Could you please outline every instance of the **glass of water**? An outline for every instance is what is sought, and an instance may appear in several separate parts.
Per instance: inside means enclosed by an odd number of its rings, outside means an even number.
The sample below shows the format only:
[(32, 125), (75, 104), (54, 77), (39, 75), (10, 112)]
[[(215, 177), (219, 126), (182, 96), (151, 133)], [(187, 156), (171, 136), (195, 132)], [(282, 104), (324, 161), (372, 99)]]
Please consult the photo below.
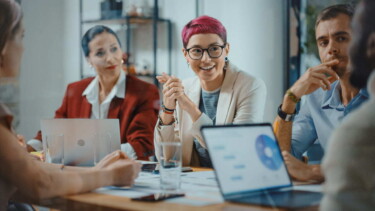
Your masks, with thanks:
[(156, 147), (157, 147), (156, 153), (160, 164), (159, 170), (160, 174), (160, 186), (162, 190), (169, 191), (176, 191), (180, 188), (181, 178), (182, 155), (181, 142), (159, 142)]
[(111, 141), (110, 143), (111, 138), (111, 134), (109, 133), (95, 133), (94, 138), (94, 165), (95, 165), (100, 162), (101, 159), (111, 152)]
[(49, 163), (64, 164), (64, 135), (62, 134), (49, 134), (45, 136), (44, 146), (43, 144), (44, 149), (45, 161)]

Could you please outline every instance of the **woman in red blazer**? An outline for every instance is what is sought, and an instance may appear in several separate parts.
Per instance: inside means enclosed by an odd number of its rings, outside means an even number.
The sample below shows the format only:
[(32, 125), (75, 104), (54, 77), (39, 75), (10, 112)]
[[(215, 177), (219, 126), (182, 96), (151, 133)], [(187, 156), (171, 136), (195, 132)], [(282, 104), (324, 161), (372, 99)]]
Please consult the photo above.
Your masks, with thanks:
[[(146, 160), (154, 154), (153, 137), (153, 130), (157, 120), (157, 116), (159, 108), (159, 93), (156, 86), (142, 81), (132, 75), (128, 75), (122, 70), (123, 58), (123, 54), (118, 37), (110, 28), (103, 26), (95, 26), (87, 31), (82, 39), (82, 46), (84, 54), (91, 67), (95, 69), (97, 76), (81, 80), (68, 85), (62, 104), (57, 110), (55, 114), (55, 118), (90, 118), (94, 119), (109, 118), (118, 118), (120, 123), (121, 143), (121, 149), (131, 158)], [(35, 140), (31, 140), (27, 143), (34, 149), (41, 148), (40, 142), (37, 144)], [(41, 139), (40, 131), (35, 139)]]

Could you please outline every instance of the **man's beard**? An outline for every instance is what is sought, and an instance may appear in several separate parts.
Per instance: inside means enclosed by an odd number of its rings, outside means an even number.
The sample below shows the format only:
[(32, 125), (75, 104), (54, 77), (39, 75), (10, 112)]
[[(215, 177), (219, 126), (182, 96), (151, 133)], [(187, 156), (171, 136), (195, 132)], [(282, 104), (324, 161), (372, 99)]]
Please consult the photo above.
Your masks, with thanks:
[[(332, 66), (333, 71), (335, 71), (340, 78), (344, 76), (348, 71), (348, 57), (346, 56), (338, 56), (331, 59), (332, 60), (336, 60), (334, 59), (340, 60), (338, 61), (341, 62), (337, 65)], [(340, 65), (340, 63), (344, 62), (346, 61), (346, 65), (344, 66), (345, 65)]]
[(348, 68), (344, 66), (340, 66), (336, 65), (337, 66), (332, 66), (332, 68), (337, 74), (341, 79), (347, 72), (347, 70)]

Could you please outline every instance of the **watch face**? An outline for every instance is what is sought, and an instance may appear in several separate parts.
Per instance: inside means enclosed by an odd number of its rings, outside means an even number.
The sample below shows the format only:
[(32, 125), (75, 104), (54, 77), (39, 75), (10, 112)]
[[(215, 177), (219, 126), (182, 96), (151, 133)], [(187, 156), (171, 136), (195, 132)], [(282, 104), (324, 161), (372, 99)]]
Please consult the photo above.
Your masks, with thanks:
[(292, 114), (286, 114), (286, 116), (284, 120), (287, 121), (293, 121), (294, 117), (294, 114), (290, 115)]

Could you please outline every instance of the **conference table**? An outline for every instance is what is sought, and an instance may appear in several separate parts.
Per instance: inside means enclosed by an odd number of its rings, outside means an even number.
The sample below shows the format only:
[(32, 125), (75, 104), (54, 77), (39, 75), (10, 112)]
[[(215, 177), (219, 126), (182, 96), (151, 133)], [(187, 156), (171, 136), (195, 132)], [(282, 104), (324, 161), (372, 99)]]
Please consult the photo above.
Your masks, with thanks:
[[(132, 201), (131, 198), (94, 192), (61, 197), (41, 201), (37, 205), (53, 209), (62, 210), (110, 210), (168, 210), (186, 211), (197, 210), (232, 210), (236, 211), (245, 210), (253, 211), (258, 210), (288, 210), (279, 208), (265, 207), (254, 205), (249, 205), (225, 202), (211, 204), (204, 206), (195, 206), (186, 204), (170, 203), (166, 201), (154, 202), (146, 202)], [(314, 206), (312, 207), (306, 207), (297, 210), (312, 211), (319, 210), (319, 206)], [(193, 172), (206, 171), (212, 171), (212, 169), (197, 168), (193, 168)]]

